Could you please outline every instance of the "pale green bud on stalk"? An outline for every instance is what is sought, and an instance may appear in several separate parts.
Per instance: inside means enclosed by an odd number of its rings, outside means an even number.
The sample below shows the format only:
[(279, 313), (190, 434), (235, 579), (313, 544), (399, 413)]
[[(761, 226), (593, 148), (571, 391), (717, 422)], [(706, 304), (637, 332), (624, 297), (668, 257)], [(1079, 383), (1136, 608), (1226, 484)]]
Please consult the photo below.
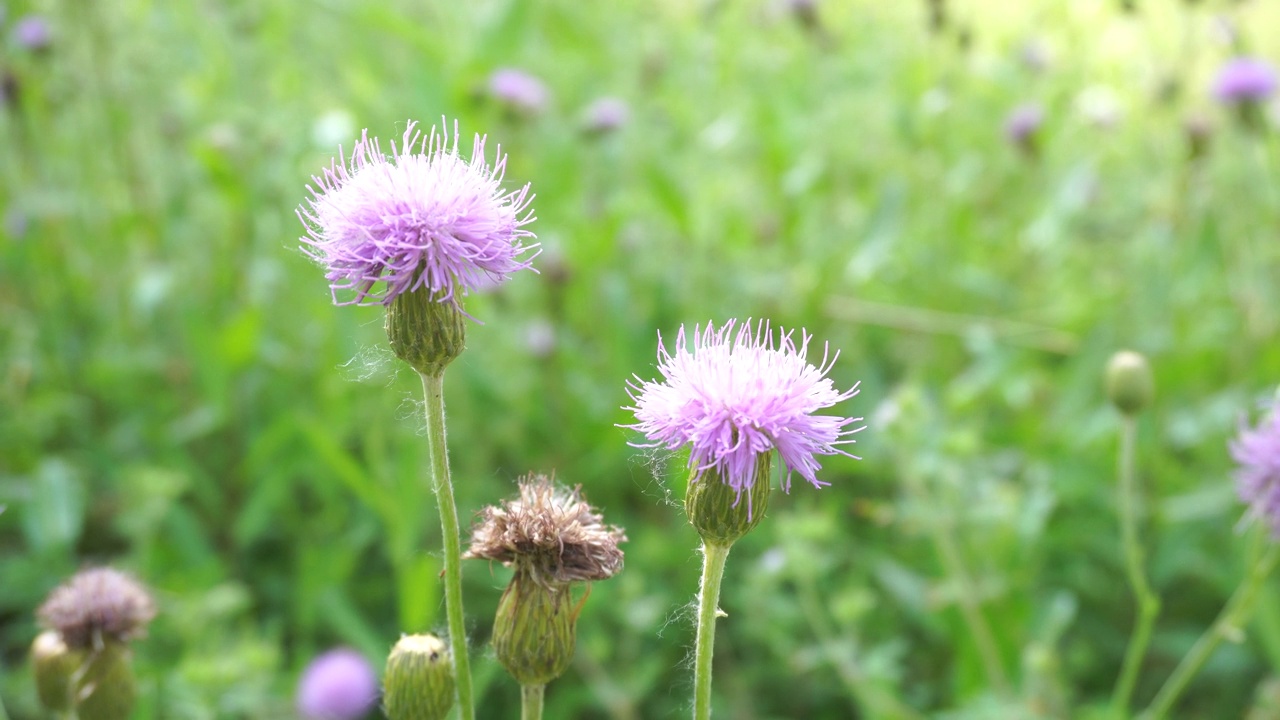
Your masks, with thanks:
[(392, 349), (396, 356), (425, 376), (439, 376), (448, 364), (461, 354), (465, 345), (465, 317), (454, 298), (439, 302), (428, 288), (424, 287), (396, 295), (387, 307), (386, 330)]
[(576, 623), (581, 604), (575, 607), (568, 584), (553, 583), (545, 585), (539, 583), (528, 573), (518, 571), (502, 596), (495, 618), (492, 641), (497, 659), (514, 679), (523, 685), (544, 685), (562, 674), (572, 661), (576, 642)]
[(686, 496), (685, 507), (688, 518), (705, 542), (728, 547), (758, 525), (767, 510), (771, 487), (770, 481), (772, 452), (765, 452), (757, 454), (754, 481), (739, 492), (723, 481), (716, 469), (705, 470), (700, 477), (695, 474), (690, 480)]
[(384, 710), (390, 720), (443, 720), (452, 709), (455, 698), (455, 682), (452, 662), (447, 645), (437, 636), (429, 634), (402, 635), (388, 658), (384, 680)]
[(71, 709), (73, 701), (72, 682), (73, 675), (82, 667), (87, 654), (80, 650), (70, 650), (56, 631), (51, 630), (40, 633), (32, 644), (31, 655), (37, 692), (40, 702), (48, 709), (55, 712), (64, 712)]
[(1142, 354), (1126, 350), (1115, 353), (1108, 362), (1105, 374), (1105, 382), (1108, 399), (1124, 415), (1133, 416), (1148, 406), (1152, 401), (1154, 394), (1154, 379), (1149, 363)]

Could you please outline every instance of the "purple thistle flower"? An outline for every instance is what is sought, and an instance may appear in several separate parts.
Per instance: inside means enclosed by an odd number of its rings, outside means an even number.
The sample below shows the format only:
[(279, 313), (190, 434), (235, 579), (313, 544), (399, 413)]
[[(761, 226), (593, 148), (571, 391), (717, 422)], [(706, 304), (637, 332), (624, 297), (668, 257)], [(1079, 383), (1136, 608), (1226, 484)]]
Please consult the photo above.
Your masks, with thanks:
[(1007, 118), (1004, 128), (1005, 133), (1009, 140), (1019, 145), (1024, 145), (1030, 142), (1043, 123), (1044, 114), (1040, 106), (1033, 104), (1025, 104), (1014, 109)]
[(44, 17), (37, 15), (29, 15), (22, 18), (15, 23), (13, 30), (13, 38), (18, 45), (30, 51), (38, 51), (46, 49), (52, 42), (52, 33), (49, 23)]
[[(539, 246), (521, 242), (535, 235), (522, 227), (535, 219), (528, 207), (533, 198), (528, 185), (508, 192), (501, 187), (507, 159), (499, 149), (492, 168), (484, 160), (486, 138), (476, 134), (469, 162), (459, 155), (457, 123), (451, 140), (447, 129), (424, 136), (410, 121), (398, 148), (393, 141), (391, 156), (384, 156), (378, 142), (365, 131), (348, 159), (341, 154), (308, 188), (312, 196), (297, 212), (308, 232), (301, 240), (305, 253), (325, 265), (336, 305), (389, 303), (399, 294), (425, 287), (442, 303), (491, 282), (502, 282), (513, 272), (530, 267), (533, 255), (523, 259), (520, 255)], [(354, 291), (352, 300), (339, 301), (339, 291)], [(374, 284), (385, 283), (381, 292), (371, 292)]]
[(583, 126), (588, 132), (603, 133), (619, 129), (628, 121), (630, 112), (628, 104), (624, 100), (613, 97), (600, 97), (585, 108)]
[(377, 704), (379, 691), (378, 679), (372, 666), (362, 655), (351, 649), (339, 648), (321, 654), (311, 662), (300, 677), (297, 689), (296, 706), (299, 713), (308, 720), (354, 720), (367, 714)]
[(817, 455), (840, 454), (859, 459), (836, 446), (854, 442), (849, 436), (864, 428), (848, 428), (863, 419), (812, 414), (858, 394), (858, 383), (842, 394), (826, 376), (840, 353), (830, 355), (824, 345), (824, 359), (817, 368), (805, 359), (811, 336), (802, 330), (798, 347), (792, 333), (779, 330), (776, 345), (769, 324), (761, 322), (753, 330), (749, 321), (736, 327), (732, 319), (717, 330), (710, 322), (703, 330), (695, 326), (690, 350), (683, 325), (678, 332), (674, 354), (668, 351), (659, 336), (658, 369), (665, 380), (628, 382), (628, 389), (637, 423), (624, 426), (644, 433), (653, 443), (637, 446), (675, 449), (690, 445), (689, 467), (695, 471), (695, 479), (712, 470), (740, 494), (754, 485), (757, 455), (776, 449), (786, 469), (782, 487), (790, 489), (790, 472), (795, 472), (817, 487), (829, 484), (816, 479)]
[(1242, 421), (1239, 435), (1228, 445), (1232, 456), (1239, 466), (1236, 472), (1236, 489), (1241, 500), (1250, 505), (1248, 516), (1265, 518), (1271, 527), (1273, 536), (1280, 538), (1280, 399), (1277, 399), (1255, 428), (1250, 428)]
[(1255, 102), (1265, 100), (1277, 89), (1277, 77), (1275, 69), (1268, 63), (1256, 58), (1241, 57), (1230, 60), (1221, 68), (1216, 77), (1213, 88), (1214, 95), (1223, 103), (1231, 104)]
[(531, 114), (537, 114), (545, 108), (549, 95), (547, 88), (541, 80), (525, 71), (513, 68), (501, 68), (491, 73), (488, 84), (489, 92), (495, 98), (519, 111)]

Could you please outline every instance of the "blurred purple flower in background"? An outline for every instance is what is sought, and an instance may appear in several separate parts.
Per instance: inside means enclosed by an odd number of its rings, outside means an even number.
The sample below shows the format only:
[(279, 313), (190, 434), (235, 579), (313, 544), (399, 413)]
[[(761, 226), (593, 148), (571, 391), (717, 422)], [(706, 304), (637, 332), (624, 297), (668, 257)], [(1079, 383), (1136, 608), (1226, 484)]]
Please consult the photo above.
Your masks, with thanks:
[(39, 51), (47, 48), (52, 43), (52, 34), (50, 25), (46, 19), (38, 15), (27, 15), (16, 22), (12, 32), (14, 41), (21, 47), (31, 51)]
[(537, 114), (544, 110), (549, 98), (549, 93), (544, 83), (538, 78), (524, 71), (513, 68), (500, 68), (489, 76), (488, 87), (490, 95), (513, 109), (526, 114)]
[[(510, 273), (531, 267), (531, 258), (520, 257), (537, 246), (522, 242), (534, 235), (522, 227), (533, 220), (529, 205), (533, 197), (527, 184), (513, 190), (504, 189), (505, 156), (497, 156), (492, 168), (484, 162), (485, 137), (475, 136), (469, 161), (459, 154), (456, 123), (451, 138), (447, 127), (424, 136), (410, 121), (398, 147), (393, 141), (391, 156), (384, 155), (377, 140), (364, 133), (347, 159), (341, 156), (319, 177), (313, 177), (312, 198), (297, 212), (309, 234), (301, 239), (304, 251), (328, 268), (327, 276), (337, 305), (389, 303), (400, 293), (425, 287), (442, 303), (490, 282), (503, 282)], [(354, 298), (340, 302), (338, 292), (353, 291)], [(378, 283), (385, 284), (379, 293), (371, 289)]]
[(1025, 154), (1033, 156), (1037, 154), (1038, 147), (1036, 140), (1044, 121), (1044, 113), (1040, 106), (1035, 104), (1024, 104), (1014, 109), (1006, 119), (1004, 126), (1004, 132), (1007, 139)]
[(359, 653), (350, 649), (338, 648), (319, 655), (306, 668), (299, 680), (296, 699), (297, 711), (308, 720), (355, 720), (364, 716), (378, 703), (379, 683), (372, 665)]
[(1258, 102), (1267, 99), (1277, 88), (1277, 74), (1272, 65), (1263, 60), (1245, 57), (1239, 57), (1229, 61), (1219, 70), (1213, 85), (1213, 92), (1216, 98), (1222, 102), (1229, 104)]
[(596, 133), (604, 133), (617, 130), (627, 123), (630, 113), (628, 104), (623, 99), (612, 97), (601, 97), (591, 103), (584, 111), (583, 127), (589, 132)]
[(849, 437), (864, 427), (849, 428), (863, 419), (813, 414), (855, 396), (859, 385), (841, 393), (827, 376), (839, 354), (825, 354), (818, 368), (806, 361), (810, 336), (802, 332), (798, 346), (791, 332), (779, 331), (776, 343), (770, 326), (762, 322), (753, 328), (750, 322), (739, 325), (732, 319), (718, 329), (711, 324), (692, 332), (692, 348), (688, 347), (685, 327), (680, 327), (673, 351), (668, 351), (659, 337), (658, 365), (663, 381), (643, 381), (637, 376), (628, 386), (637, 423), (626, 426), (644, 433), (654, 446), (674, 450), (690, 445), (689, 467), (699, 476), (714, 469), (725, 483), (740, 492), (753, 486), (758, 455), (776, 449), (787, 471), (782, 487), (789, 490), (789, 473), (796, 472), (816, 487), (828, 484), (817, 479), (818, 455), (840, 454), (855, 457), (837, 447), (854, 441)]
[(1250, 428), (1242, 422), (1238, 436), (1229, 444), (1231, 455), (1238, 465), (1236, 473), (1236, 489), (1241, 500), (1250, 505), (1248, 517), (1265, 519), (1271, 527), (1273, 536), (1280, 538), (1280, 399), (1276, 399), (1255, 428)]

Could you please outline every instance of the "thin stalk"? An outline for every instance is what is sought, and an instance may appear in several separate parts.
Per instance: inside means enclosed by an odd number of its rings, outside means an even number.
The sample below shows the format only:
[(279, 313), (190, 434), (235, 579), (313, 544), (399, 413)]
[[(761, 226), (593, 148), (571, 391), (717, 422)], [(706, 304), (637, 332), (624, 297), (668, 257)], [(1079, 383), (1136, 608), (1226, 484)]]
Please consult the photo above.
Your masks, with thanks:
[(934, 533), (934, 544), (943, 562), (945, 574), (958, 586), (958, 600), (962, 615), (973, 637), (988, 679), (1001, 695), (1008, 697), (1012, 695), (1012, 689), (1004, 668), (993, 632), (983, 613), (980, 600), (954, 537), (949, 528), (937, 527)]
[(1123, 546), (1129, 582), (1136, 600), (1137, 616), (1112, 700), (1112, 713), (1119, 718), (1125, 716), (1151, 637), (1155, 622), (1160, 610), (1160, 599), (1151, 589), (1144, 570), (1144, 553), (1137, 529), (1137, 493), (1135, 472), (1136, 420), (1127, 414), (1122, 420), (1118, 471), (1119, 477), (1119, 505)]
[(544, 694), (545, 685), (539, 684), (537, 685), (522, 685), (522, 711), (521, 716), (522, 720), (541, 720), (543, 716)]
[(436, 495), (441, 520), (444, 551), (444, 572), (447, 621), (453, 661), (460, 720), (474, 720), (472, 686), (462, 600), (460, 557), (460, 531), (448, 464), (443, 393), (443, 373), (433, 375), (421, 374), (424, 392), (428, 451), (433, 489)]
[(1139, 717), (1143, 720), (1160, 720), (1170, 712), (1189, 682), (1195, 677), (1214, 652), (1221, 641), (1239, 637), (1252, 612), (1258, 591), (1280, 557), (1279, 547), (1272, 545), (1262, 557), (1253, 562), (1249, 572), (1213, 623), (1201, 636), (1166, 681), (1146, 711)]
[(695, 673), (694, 720), (708, 720), (711, 716), (711, 676), (715, 626), (719, 614), (718, 603), (725, 564), (731, 546), (703, 542), (704, 563), (699, 598), (699, 607), (695, 651)]

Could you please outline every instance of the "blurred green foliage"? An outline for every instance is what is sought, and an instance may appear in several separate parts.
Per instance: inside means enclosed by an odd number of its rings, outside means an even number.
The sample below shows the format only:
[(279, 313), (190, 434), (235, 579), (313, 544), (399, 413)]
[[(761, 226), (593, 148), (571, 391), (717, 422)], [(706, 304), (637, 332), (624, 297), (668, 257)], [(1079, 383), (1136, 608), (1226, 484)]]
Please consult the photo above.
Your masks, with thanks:
[[(862, 380), (862, 394), (839, 410), (868, 417), (855, 460), (826, 461), (823, 491), (797, 486), (731, 554), (723, 592), (715, 687), (718, 714), (731, 718), (1103, 717), (1133, 618), (1115, 521), (1115, 414), (1102, 399), (1101, 368), (1120, 346), (1147, 352), (1157, 375), (1157, 402), (1140, 420), (1139, 480), (1145, 486), (1150, 573), (1166, 604), (1135, 697), (1143, 705), (1239, 581), (1242, 551), (1225, 441), (1280, 370), (1280, 191), (1274, 126), (1246, 127), (1212, 101), (1207, 87), (1219, 62), (1241, 52), (1279, 58), (1280, 7), (1252, 2), (1101, 2), (818, 2), (816, 26), (779, 0), (624, 3), (542, 2), (63, 2), (9, 3), (1, 67), (17, 87), (0, 113), (5, 223), (0, 246), (0, 694), (13, 719), (38, 717), (25, 656), (42, 596), (83, 563), (111, 563), (134, 571), (155, 589), (163, 612), (137, 650), (146, 718), (279, 718), (291, 715), (293, 681), (315, 652), (347, 643), (380, 663), (400, 632), (443, 629), (436, 516), (426, 484), (417, 379), (388, 356), (379, 308), (333, 308), (321, 272), (296, 249), (304, 184), (362, 129), (396, 139), (407, 119), (457, 118), (510, 153), (509, 184), (533, 183), (542, 269), (470, 300), (470, 346), (445, 377), (454, 475), (463, 518), (513, 491), (517, 474), (553, 470), (628, 531), (626, 572), (592, 588), (572, 669), (548, 689), (548, 717), (660, 718), (688, 712), (696, 537), (682, 520), (680, 459), (628, 447), (625, 379), (652, 376), (657, 336), (685, 323), (756, 316), (807, 329), (842, 352), (832, 374), (840, 388)], [(1273, 705), (1280, 654), (1280, 591), (1269, 585), (1247, 642), (1222, 648), (1189, 692), (1179, 718), (1241, 717), (1253, 698)], [(482, 717), (514, 717), (519, 693), (484, 649), (506, 572), (472, 563), (465, 578)], [(552, 100), (539, 115), (510, 114), (483, 92), (489, 72), (521, 67), (546, 81)], [(582, 109), (605, 94), (628, 100), (631, 120), (616, 133), (585, 134)], [(1026, 102), (1045, 109), (1034, 156), (1005, 141), (1004, 117)], [(7, 33), (24, 12), (46, 13), (54, 40), (44, 52), (22, 50)], [(1191, 159), (1186, 123), (1208, 122), (1208, 152)], [(991, 628), (987, 651), (966, 618), (975, 607)], [(931, 30), (930, 5), (947, 11)]]

